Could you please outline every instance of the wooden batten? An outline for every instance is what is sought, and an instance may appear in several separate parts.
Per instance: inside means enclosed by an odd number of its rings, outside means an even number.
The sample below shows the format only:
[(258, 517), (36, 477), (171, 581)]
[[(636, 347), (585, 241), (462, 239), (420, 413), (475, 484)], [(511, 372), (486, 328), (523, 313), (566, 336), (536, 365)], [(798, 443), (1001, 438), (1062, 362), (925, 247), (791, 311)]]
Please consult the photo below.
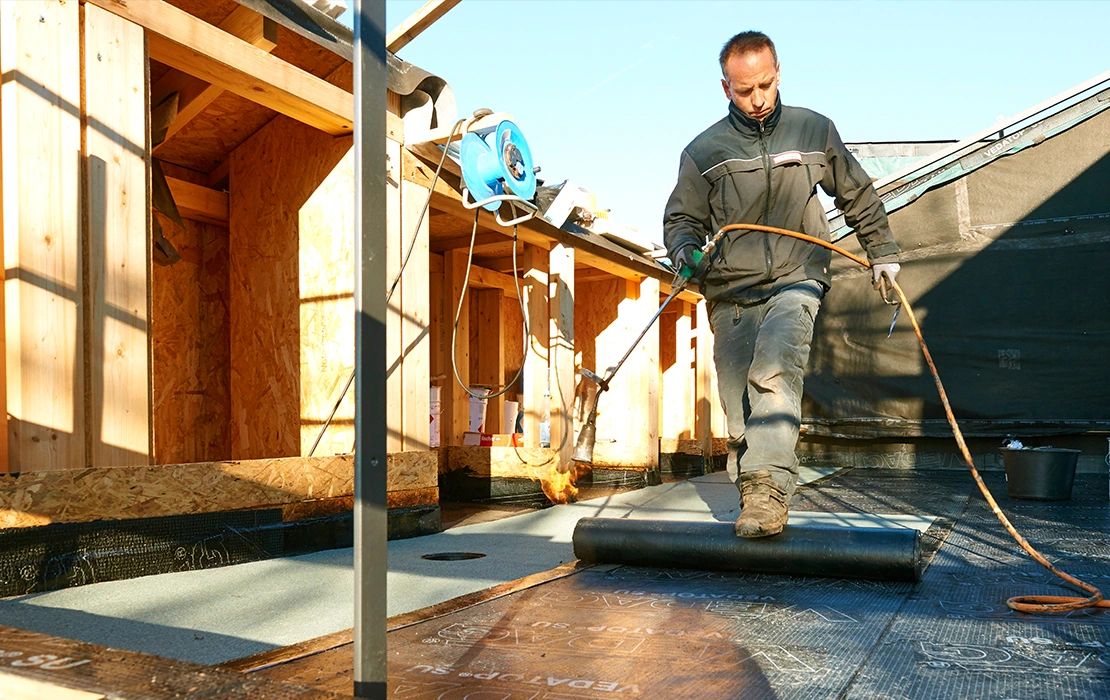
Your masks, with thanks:
[[(0, 528), (32, 527), (54, 523), (69, 523), (218, 512), (283, 506), (300, 502), (351, 497), (354, 492), (353, 455), (211, 462), (157, 466), (104, 468), (25, 473), (18, 477), (0, 476)], [(437, 488), (439, 457), (434, 451), (396, 453), (387, 456), (387, 490), (393, 493), (424, 492)]]
[(462, 0), (431, 0), (410, 16), (388, 34), (386, 38), (387, 49), (391, 52), (395, 53), (405, 46)]
[(227, 227), (229, 222), (229, 196), (226, 192), (199, 185), (183, 180), (167, 176), (166, 180), (181, 218)]
[(80, 467), (86, 465), (84, 404), (85, 382), (83, 320), (80, 315), (84, 279), (80, 227), (81, 119), (77, 108), (81, 104), (79, 15), (77, 3), (39, 2), (8, 2), (0, 4), (0, 70), (5, 78), (0, 89), (0, 121), (2, 125), (2, 184), (5, 280), (6, 390), (9, 444), (7, 466), (12, 472)]
[(575, 311), (574, 307), (575, 291), (574, 271), (575, 249), (557, 243), (549, 253), (549, 312), (550, 316), (549, 363), (551, 447), (559, 453), (560, 471), (569, 471), (574, 469), (572, 458), (575, 446), (574, 413), (576, 378), (575, 371)]

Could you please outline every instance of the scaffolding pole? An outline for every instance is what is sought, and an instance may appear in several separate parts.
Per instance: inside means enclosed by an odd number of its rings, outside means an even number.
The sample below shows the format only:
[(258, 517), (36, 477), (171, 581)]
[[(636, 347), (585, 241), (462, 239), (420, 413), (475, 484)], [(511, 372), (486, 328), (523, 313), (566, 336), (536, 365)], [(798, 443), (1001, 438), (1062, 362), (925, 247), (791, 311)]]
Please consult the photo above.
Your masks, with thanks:
[(386, 233), (386, 95), (385, 0), (354, 0), (354, 83), (355, 219), (357, 227), (354, 242), (356, 323), (355, 428), (356, 434), (354, 528), (354, 695), (360, 698), (384, 700), (387, 692), (386, 614), (387, 538), (386, 468), (386, 303), (384, 290)]

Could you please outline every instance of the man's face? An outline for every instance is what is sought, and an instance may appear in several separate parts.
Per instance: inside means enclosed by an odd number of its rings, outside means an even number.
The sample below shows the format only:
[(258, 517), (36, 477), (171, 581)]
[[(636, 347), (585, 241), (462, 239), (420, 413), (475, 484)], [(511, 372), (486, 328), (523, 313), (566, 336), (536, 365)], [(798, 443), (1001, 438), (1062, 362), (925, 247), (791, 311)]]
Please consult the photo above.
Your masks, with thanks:
[(761, 121), (771, 113), (776, 104), (780, 73), (779, 67), (776, 63), (769, 48), (764, 48), (758, 51), (730, 55), (725, 65), (725, 77), (721, 82), (727, 97), (739, 109), (748, 116)]

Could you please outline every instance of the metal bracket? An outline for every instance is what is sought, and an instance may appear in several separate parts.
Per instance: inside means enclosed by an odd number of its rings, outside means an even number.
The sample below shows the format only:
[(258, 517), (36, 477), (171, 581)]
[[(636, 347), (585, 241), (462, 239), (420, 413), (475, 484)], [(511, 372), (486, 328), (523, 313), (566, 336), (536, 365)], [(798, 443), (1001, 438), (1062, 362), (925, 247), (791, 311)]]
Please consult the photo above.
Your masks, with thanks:
[(496, 220), (499, 225), (507, 228), (521, 224), (533, 218), (539, 211), (538, 207), (531, 202), (513, 194), (494, 195), (474, 203), (467, 188), (465, 186), (462, 191), (462, 205), (469, 210), (478, 209), (492, 202), (508, 202), (514, 207), (519, 204), (528, 210), (525, 214), (506, 222), (501, 217), (500, 210), (496, 215)]

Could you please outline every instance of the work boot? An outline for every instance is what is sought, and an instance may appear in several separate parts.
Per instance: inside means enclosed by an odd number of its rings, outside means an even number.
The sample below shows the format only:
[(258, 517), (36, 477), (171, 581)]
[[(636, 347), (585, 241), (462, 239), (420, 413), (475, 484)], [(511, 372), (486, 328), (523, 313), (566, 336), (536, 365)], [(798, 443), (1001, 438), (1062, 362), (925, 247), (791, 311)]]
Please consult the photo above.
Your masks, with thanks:
[(735, 534), (740, 537), (751, 538), (766, 537), (781, 532), (788, 519), (788, 508), (786, 492), (773, 480), (769, 469), (741, 474), (741, 485), (742, 507), (741, 513), (735, 524)]

